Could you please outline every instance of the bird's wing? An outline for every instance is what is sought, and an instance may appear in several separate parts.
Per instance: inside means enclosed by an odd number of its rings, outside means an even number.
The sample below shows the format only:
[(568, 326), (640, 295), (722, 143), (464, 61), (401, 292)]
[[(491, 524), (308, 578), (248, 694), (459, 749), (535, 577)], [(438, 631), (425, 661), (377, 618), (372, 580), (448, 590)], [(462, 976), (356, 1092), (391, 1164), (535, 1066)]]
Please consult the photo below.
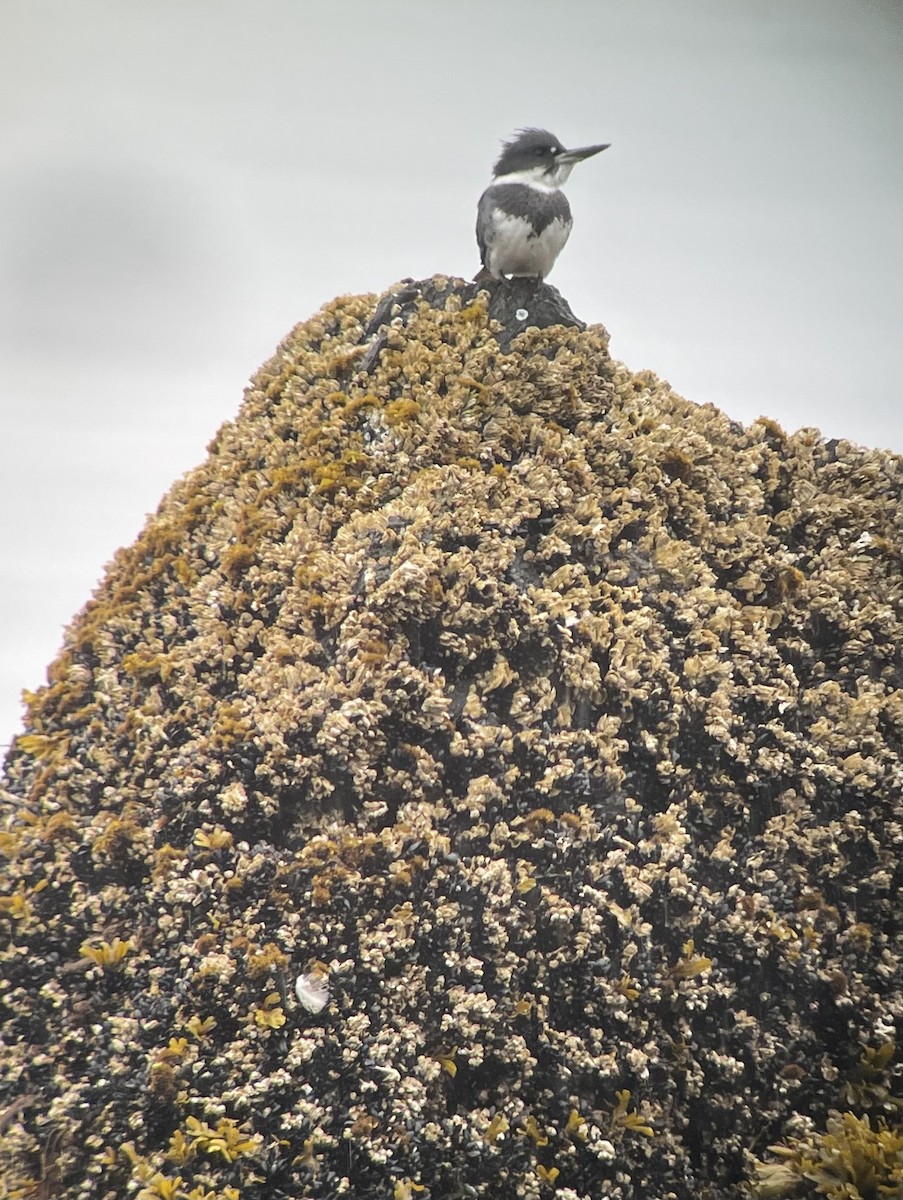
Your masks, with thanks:
[(491, 187), (485, 190), (479, 200), (476, 227), (476, 237), (483, 266), (488, 266), (487, 261), (489, 246), (487, 236), (492, 230), (491, 214), (495, 205)]

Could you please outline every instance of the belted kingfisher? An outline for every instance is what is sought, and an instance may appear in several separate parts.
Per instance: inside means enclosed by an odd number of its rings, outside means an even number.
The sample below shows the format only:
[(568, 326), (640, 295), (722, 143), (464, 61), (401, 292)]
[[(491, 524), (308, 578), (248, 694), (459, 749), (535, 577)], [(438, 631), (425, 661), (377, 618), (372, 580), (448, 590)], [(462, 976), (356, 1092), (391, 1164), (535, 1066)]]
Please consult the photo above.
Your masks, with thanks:
[(493, 181), (481, 196), (478, 207), (476, 235), (484, 268), (492, 277), (527, 276), (545, 279), (570, 235), (573, 222), (569, 204), (561, 189), (575, 164), (607, 148), (610, 143), (567, 150), (554, 135), (545, 130), (529, 128), (522, 130), (510, 141), (505, 144), (493, 171)]

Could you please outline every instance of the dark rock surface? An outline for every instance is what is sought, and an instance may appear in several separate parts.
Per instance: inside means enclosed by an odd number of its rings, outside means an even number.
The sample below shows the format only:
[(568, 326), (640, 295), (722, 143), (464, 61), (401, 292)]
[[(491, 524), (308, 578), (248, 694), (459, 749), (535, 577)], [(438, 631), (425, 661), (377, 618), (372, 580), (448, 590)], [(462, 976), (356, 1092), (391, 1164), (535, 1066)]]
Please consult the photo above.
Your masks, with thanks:
[(823, 1130), (836, 1109), (877, 1132), (894, 1121), (895, 1044), (903, 1012), (899, 894), (902, 856), (901, 459), (760, 419), (747, 429), (610, 360), (603, 328), (583, 329), (552, 289), (434, 279), (377, 297), (342, 297), (293, 332), (253, 381), (238, 418), (218, 432), (206, 462), (176, 484), (72, 626), (7, 761), (2, 850), (0, 1197), (220, 1200), (313, 1197), (673, 1197), (744, 1196), (770, 1143)]

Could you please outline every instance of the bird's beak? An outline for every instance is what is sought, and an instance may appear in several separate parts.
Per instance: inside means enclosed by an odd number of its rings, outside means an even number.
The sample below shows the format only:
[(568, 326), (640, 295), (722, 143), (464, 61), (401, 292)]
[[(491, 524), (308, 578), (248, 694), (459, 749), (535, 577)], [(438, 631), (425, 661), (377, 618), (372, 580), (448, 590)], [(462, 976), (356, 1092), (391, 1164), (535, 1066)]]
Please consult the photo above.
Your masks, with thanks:
[(584, 160), (608, 148), (611, 144), (600, 144), (571, 150), (566, 150), (557, 156), (557, 163), (562, 164), (571, 165)]

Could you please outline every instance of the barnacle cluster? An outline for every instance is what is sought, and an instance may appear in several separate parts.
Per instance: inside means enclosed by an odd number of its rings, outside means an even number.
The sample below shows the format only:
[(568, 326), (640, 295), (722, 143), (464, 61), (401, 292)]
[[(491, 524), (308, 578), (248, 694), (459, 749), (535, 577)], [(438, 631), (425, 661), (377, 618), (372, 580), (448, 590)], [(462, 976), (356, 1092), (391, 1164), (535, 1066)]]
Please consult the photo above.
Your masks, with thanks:
[[(899, 895), (903, 857), (900, 459), (760, 419), (747, 428), (610, 359), (601, 327), (527, 329), (504, 351), (484, 298), (458, 281), (435, 280), (404, 298), (341, 297), (292, 332), (252, 382), (237, 420), (221, 428), (204, 463), (176, 484), (72, 626), (7, 760), (0, 886), (0, 1198), (214, 1200), (314, 1197), (742, 1197), (769, 1180), (755, 1166), (777, 1144), (785, 1184), (817, 1128), (854, 1148), (897, 1127), (903, 980)], [(878, 1188), (884, 1151), (870, 1151)]]

